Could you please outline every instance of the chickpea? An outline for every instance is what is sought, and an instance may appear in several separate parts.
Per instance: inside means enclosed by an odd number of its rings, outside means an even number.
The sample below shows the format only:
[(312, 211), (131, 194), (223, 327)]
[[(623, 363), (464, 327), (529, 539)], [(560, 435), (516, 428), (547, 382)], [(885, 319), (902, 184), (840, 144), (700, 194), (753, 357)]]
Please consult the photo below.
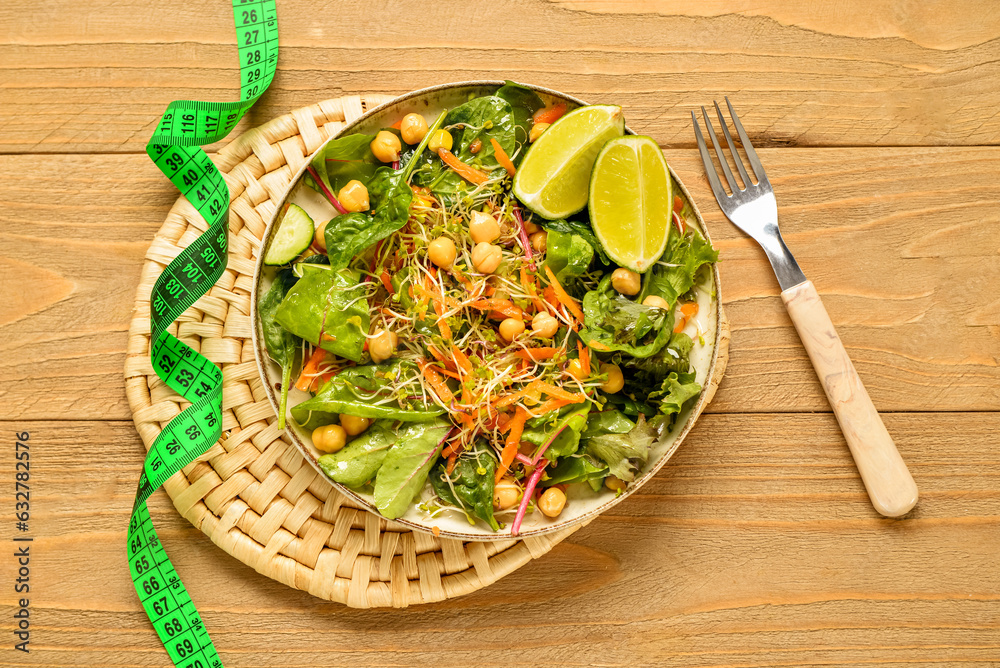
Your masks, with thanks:
[(428, 123), (422, 115), (415, 113), (411, 113), (404, 116), (400, 124), (400, 132), (403, 139), (407, 144), (416, 144), (423, 140), (428, 131)]
[(669, 309), (669, 303), (664, 299), (655, 295), (649, 295), (642, 301), (642, 305), (652, 307), (663, 309)]
[(617, 268), (612, 275), (612, 285), (616, 291), (624, 295), (633, 296), (639, 293), (641, 286), (641, 279), (639, 274), (625, 268)]
[(538, 225), (530, 221), (524, 221), (524, 226), (526, 233), (530, 236), (542, 230), (542, 228)]
[(607, 380), (601, 384), (600, 389), (609, 394), (614, 394), (620, 391), (624, 385), (623, 373), (618, 365), (607, 363), (600, 363), (600, 373), (607, 376)]
[(520, 490), (516, 484), (509, 477), (503, 477), (496, 485), (494, 490), (493, 503), (494, 508), (498, 510), (506, 510), (517, 504), (520, 496)]
[(442, 269), (450, 269), (457, 256), (457, 251), (454, 242), (450, 239), (446, 237), (438, 237), (429, 244), (427, 252), (429, 260)]
[(341, 425), (334, 424), (317, 427), (313, 432), (312, 437), (313, 443), (316, 448), (322, 452), (329, 453), (333, 453), (339, 451), (345, 446), (346, 442), (347, 433)]
[(401, 144), (399, 138), (394, 134), (385, 130), (378, 132), (375, 138), (370, 144), (370, 148), (375, 158), (384, 163), (390, 163), (398, 160), (401, 149)]
[(541, 512), (548, 517), (555, 518), (559, 516), (565, 507), (566, 501), (566, 496), (564, 492), (556, 487), (551, 487), (542, 493), (538, 501), (538, 507)]
[(470, 153), (475, 154), (479, 153), (482, 148), (482, 142), (478, 137), (470, 143), (469, 148)]
[(506, 318), (500, 323), (499, 330), (501, 337), (508, 342), (510, 342), (525, 331), (525, 327), (523, 320), (515, 318)]
[(473, 249), (471, 256), (472, 263), (476, 270), (481, 273), (488, 274), (493, 273), (498, 268), (502, 261), (502, 249), (498, 246), (485, 241), (477, 244)]
[(367, 430), (371, 423), (369, 418), (355, 416), (344, 414), (340, 414), (340, 420), (341, 426), (348, 436), (356, 436)]
[(545, 312), (541, 312), (532, 317), (532, 330), (534, 335), (541, 338), (552, 338), (556, 333), (559, 326), (559, 321), (549, 313)]
[(535, 233), (530, 236), (529, 240), (533, 249), (539, 253), (545, 252), (547, 244), (547, 232), (543, 230)]
[(606, 488), (612, 491), (619, 492), (627, 489), (628, 483), (614, 476), (608, 476), (604, 482)]
[(327, 249), (325, 237), (325, 231), (330, 221), (322, 223), (315, 229), (313, 244), (322, 251), (326, 252)]
[(453, 139), (451, 135), (447, 130), (439, 129), (432, 134), (427, 146), (430, 151), (435, 154), (442, 148), (450, 151), (453, 145)]
[(584, 371), (582, 362), (578, 359), (573, 359), (569, 361), (566, 370), (571, 376), (582, 382), (588, 377), (584, 372)]
[(390, 358), (395, 354), (398, 343), (398, 336), (393, 332), (381, 329), (369, 341), (369, 352), (373, 362), (379, 363)]
[(534, 123), (529, 134), (529, 142), (534, 143), (541, 135), (550, 125), (549, 123)]
[(499, 224), (494, 217), (489, 214), (479, 211), (473, 211), (471, 219), (468, 226), (470, 235), (475, 243), (488, 242), (492, 242), (500, 236), (501, 232)]
[(337, 197), (343, 207), (350, 212), (358, 212), (367, 211), (370, 205), (369, 200), (369, 194), (366, 186), (357, 180), (350, 180), (339, 192)]

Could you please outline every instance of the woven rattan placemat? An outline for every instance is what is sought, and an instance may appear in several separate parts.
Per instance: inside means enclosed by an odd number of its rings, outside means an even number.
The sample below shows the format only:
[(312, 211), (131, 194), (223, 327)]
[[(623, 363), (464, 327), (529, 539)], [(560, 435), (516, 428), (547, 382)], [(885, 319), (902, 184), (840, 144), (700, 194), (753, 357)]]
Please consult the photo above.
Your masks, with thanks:
[[(545, 553), (580, 527), (531, 539), (466, 542), (415, 532), (359, 508), (322, 478), (277, 429), (275, 416), (257, 372), (251, 339), (250, 298), (255, 260), (265, 226), (293, 176), (313, 151), (350, 121), (390, 98), (369, 94), (332, 99), (291, 112), (237, 137), (212, 158), (228, 182), (231, 195), (229, 267), (217, 284), (171, 325), (170, 332), (223, 368), (223, 436), (218, 444), (163, 485), (178, 511), (228, 553), (268, 577), (321, 598), (361, 608), (398, 607), (444, 600), (480, 589)], [(166, 265), (206, 229), (205, 222), (182, 196), (175, 203), (146, 253), (130, 327), (125, 368), (126, 393), (137, 429), (147, 449), (163, 426), (186, 406), (157, 376), (149, 360), (149, 299), (152, 285)], [(722, 317), (719, 362), (708, 393), (713, 393), (725, 366), (729, 327)]]

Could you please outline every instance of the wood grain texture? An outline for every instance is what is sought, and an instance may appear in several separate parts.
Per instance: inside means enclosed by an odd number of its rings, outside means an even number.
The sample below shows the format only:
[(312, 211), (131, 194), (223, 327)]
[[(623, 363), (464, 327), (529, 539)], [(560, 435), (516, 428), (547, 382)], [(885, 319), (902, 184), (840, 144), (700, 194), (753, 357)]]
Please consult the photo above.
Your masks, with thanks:
[[(631, 122), (665, 146), (692, 146), (688, 109), (728, 93), (749, 123), (754, 146), (1000, 144), (1000, 87), (993, 85), (1000, 73), (1000, 12), (994, 3), (965, 0), (947, 5), (896, 0), (836, 2), (823, 9), (806, 0), (756, 2), (541, 0), (490, 3), (447, 0), (435, 3), (432, 11), (420, 0), (402, 0), (391, 5), (353, 0), (338, 3), (286, 0), (279, 6), (281, 59), (275, 83), (242, 124), (241, 129), (324, 98), (364, 92), (397, 94), (428, 85), (477, 78), (511, 78), (550, 86), (595, 102), (612, 101), (626, 105)], [(173, 99), (226, 101), (236, 98), (235, 37), (227, 11), (206, 11), (200, 3), (163, 4), (123, 0), (112, 5), (17, 0), (0, 5), (0, 128), (0, 152), (140, 152), (164, 106)]]
[(918, 491), (913, 479), (857, 373), (812, 282), (808, 280), (783, 291), (781, 297), (818, 377), (844, 435), (874, 508), (886, 517), (901, 517), (911, 510), (918, 500)]
[[(876, 406), (882, 411), (991, 410), (1000, 405), (1000, 253), (996, 232), (1000, 222), (1000, 149), (762, 149), (760, 153), (776, 191), (783, 234), (806, 274), (813, 279)], [(0, 156), (0, 276), (11, 297), (0, 304), (0, 399), (8, 419), (129, 419), (121, 377), (127, 326), (143, 254), (175, 195), (145, 156), (95, 155), (91, 156)], [(695, 150), (668, 150), (665, 154), (700, 204), (721, 257), (722, 291), (733, 326), (730, 367), (709, 411), (829, 411), (825, 396), (780, 300), (779, 289), (762, 251), (727, 222), (715, 206)]]
[[(888, 414), (885, 419), (923, 490), (922, 502), (906, 520), (886, 520), (873, 512), (832, 415), (705, 415), (664, 471), (635, 495), (536, 561), (485, 590), (450, 602), (406, 610), (354, 610), (319, 600), (264, 578), (224, 553), (178, 515), (161, 492), (149, 504), (161, 538), (202, 613), (227, 667), (599, 665), (609, 666), (888, 665), (991, 665), (1000, 655), (1000, 581), (995, 552), (1000, 536), (1000, 415), (993, 413)], [(37, 625), (29, 658), (0, 654), (0, 664), (58, 667), (169, 665), (133, 593), (122, 554), (127, 520), (143, 448), (129, 421), (0, 423), (0, 433), (31, 429), (34, 516), (32, 613)], [(0, 458), (0, 479), (11, 479), (13, 458)], [(11, 559), (0, 559), (0, 581), (10, 582)], [(2, 597), (0, 620), (10, 620), (11, 600)]]

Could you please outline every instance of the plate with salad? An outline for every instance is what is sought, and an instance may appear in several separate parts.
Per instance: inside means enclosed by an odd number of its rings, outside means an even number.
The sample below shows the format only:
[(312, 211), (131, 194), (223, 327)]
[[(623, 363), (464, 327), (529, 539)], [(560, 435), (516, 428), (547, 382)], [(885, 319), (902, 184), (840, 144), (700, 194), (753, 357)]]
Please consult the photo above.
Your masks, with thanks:
[(325, 143), (296, 175), (265, 231), (253, 281), (253, 344), (264, 387), (278, 415), (278, 425), (321, 474), (364, 508), (410, 528), (467, 540), (539, 535), (585, 521), (626, 498), (656, 472), (677, 448), (707, 401), (718, 357), (721, 326), (717, 257), (698, 211), (652, 139), (632, 133), (625, 125), (625, 110), (614, 104), (589, 104), (556, 91), (511, 82), (479, 81), (439, 86), (407, 94), (367, 112)]

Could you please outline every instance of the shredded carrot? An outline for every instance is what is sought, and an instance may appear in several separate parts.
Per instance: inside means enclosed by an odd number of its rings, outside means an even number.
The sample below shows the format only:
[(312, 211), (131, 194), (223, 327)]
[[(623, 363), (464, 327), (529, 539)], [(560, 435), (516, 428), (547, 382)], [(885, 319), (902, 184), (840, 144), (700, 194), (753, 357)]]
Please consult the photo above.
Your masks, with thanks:
[(533, 122), (537, 124), (540, 123), (553, 123), (565, 114), (566, 110), (566, 104), (561, 102), (552, 106), (547, 106), (536, 111), (533, 116)]
[(588, 348), (579, 340), (577, 344), (578, 351), (583, 377), (586, 378), (590, 376), (591, 370), (590, 356)]
[(452, 349), (459, 371), (467, 375), (473, 373), (473, 366), (470, 359), (468, 357), (461, 349), (454, 345), (452, 345)]
[(428, 350), (435, 359), (443, 364), (452, 371), (457, 371), (457, 368), (454, 362), (442, 352), (433, 346), (428, 346)]
[(319, 365), (326, 356), (326, 351), (317, 346), (309, 359), (303, 367), (302, 371), (294, 386), (297, 390), (305, 391), (310, 387), (313, 381)]
[(424, 286), (417, 285), (414, 289), (416, 293), (422, 297), (435, 302), (440, 302), (449, 306), (449, 308), (461, 308), (461, 303), (454, 298), (446, 296), (442, 299), (441, 294), (436, 294)]
[(315, 377), (310, 387), (310, 391), (316, 392), (328, 381), (339, 373), (340, 369), (323, 374), (321, 374)]
[(595, 349), (599, 351), (606, 352), (610, 351), (610, 348), (605, 344), (597, 340), (593, 340), (588, 343), (588, 346)]
[(493, 147), (497, 161), (507, 172), (510, 176), (514, 176), (515, 172), (515, 166), (503, 148), (495, 138), (491, 137), (490, 141)]
[(470, 182), (478, 185), (485, 182), (490, 178), (487, 174), (461, 161), (448, 150), (443, 148), (439, 148), (438, 153), (443, 162), (460, 176)]
[(581, 403), (586, 400), (586, 396), (581, 393), (572, 393), (550, 384), (539, 381), (534, 381), (532, 385), (537, 384), (538, 389), (542, 392), (554, 398), (564, 399), (570, 403)]
[(394, 289), (391, 282), (390, 276), (387, 271), (383, 271), (380, 276), (380, 280), (382, 284), (389, 293), (390, 295), (395, 293)]
[(449, 377), (453, 378), (457, 380), (461, 380), (461, 376), (457, 372), (449, 370), (444, 368), (438, 367), (430, 367), (435, 371)]
[(437, 370), (433, 369), (424, 359), (419, 359), (418, 364), (423, 374), (439, 397), (443, 403), (450, 405), (454, 400), (454, 396)]
[(515, 415), (510, 421), (510, 430), (506, 439), (504, 448), (501, 453), (501, 459), (496, 474), (496, 482), (498, 482), (508, 470), (517, 453), (525, 423), (528, 417), (528, 413), (520, 406), (516, 410)]
[(392, 125), (390, 127), (397, 130), (401, 129), (401, 127), (402, 119), (399, 119)]
[(518, 357), (524, 360), (535, 361), (550, 359), (563, 350), (561, 348), (549, 347), (537, 347), (518, 350), (513, 354)]
[(548, 265), (545, 265), (544, 269), (557, 298), (577, 319), (582, 324), (584, 321), (584, 314), (575, 300), (565, 291)]
[(560, 305), (554, 289), (550, 286), (546, 286), (543, 290), (542, 294), (549, 305), (554, 309), (558, 309)]
[(558, 399), (552, 398), (532, 409), (535, 414), (539, 415), (543, 415), (568, 405), (570, 402), (563, 399)]
[(679, 196), (675, 196), (673, 202), (673, 211), (678, 212), (682, 210), (684, 206), (683, 199)]
[(447, 467), (446, 472), (450, 475), (453, 471), (457, 462), (458, 453), (454, 453), (449, 455), (447, 461)]
[(680, 309), (682, 316), (675, 326), (673, 331), (677, 333), (681, 332), (687, 325), (690, 319), (699, 312), (699, 304), (696, 302), (687, 302), (681, 305)]
[(443, 316), (444, 311), (442, 302), (439, 300), (433, 300), (435, 311), (438, 316), (437, 322), (436, 322), (442, 337), (446, 340), (451, 340), (452, 336), (450, 328), (447, 323), (445, 318)]
[(519, 319), (523, 318), (523, 311), (509, 300), (505, 299), (480, 299), (472, 302), (468, 305), (478, 310), (487, 311), (495, 311), (500, 313), (507, 317), (515, 318)]
[(522, 285), (532, 302), (537, 312), (548, 312), (545, 301), (538, 296), (534, 276), (529, 276), (523, 267), (520, 270), (520, 280)]

